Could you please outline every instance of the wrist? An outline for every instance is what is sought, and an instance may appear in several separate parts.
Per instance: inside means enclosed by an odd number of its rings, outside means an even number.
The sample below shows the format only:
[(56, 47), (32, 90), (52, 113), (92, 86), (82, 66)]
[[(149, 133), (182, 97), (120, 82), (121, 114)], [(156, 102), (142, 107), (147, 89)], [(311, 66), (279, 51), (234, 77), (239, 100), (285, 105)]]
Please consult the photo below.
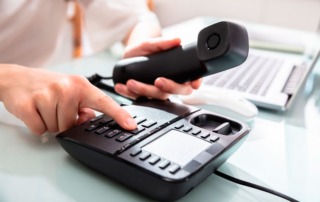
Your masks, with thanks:
[(23, 70), (23, 67), (18, 65), (10, 64), (0, 64), (0, 101), (3, 101), (3, 97), (6, 91), (12, 87), (14, 81), (15, 82), (16, 82), (17, 76), (17, 74)]

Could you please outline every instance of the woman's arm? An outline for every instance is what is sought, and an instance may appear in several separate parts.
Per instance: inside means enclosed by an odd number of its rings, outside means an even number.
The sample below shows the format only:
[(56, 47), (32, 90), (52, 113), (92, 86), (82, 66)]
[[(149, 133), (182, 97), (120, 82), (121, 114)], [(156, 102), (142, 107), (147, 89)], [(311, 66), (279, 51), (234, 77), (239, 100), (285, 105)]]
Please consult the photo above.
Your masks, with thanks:
[(41, 69), (31, 68), (16, 65), (6, 64), (0, 64), (0, 99), (4, 104), (7, 110), (18, 118), (22, 120), (29, 129), (34, 133), (40, 135), (46, 132), (61, 132), (75, 125), (88, 120), (95, 116), (93, 110), (101, 112), (110, 116), (122, 127), (128, 130), (132, 130), (136, 128), (136, 124), (132, 117), (111, 98), (94, 86), (90, 84), (88, 80), (84, 77), (76, 75), (68, 75)]

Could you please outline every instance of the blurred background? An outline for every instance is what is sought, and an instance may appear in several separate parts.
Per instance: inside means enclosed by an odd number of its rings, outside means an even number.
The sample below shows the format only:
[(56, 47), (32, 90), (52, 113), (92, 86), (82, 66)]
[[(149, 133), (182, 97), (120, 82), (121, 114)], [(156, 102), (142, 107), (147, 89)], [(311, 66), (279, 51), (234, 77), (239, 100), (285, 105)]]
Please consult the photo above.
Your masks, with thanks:
[(154, 8), (158, 16), (163, 27), (165, 27), (184, 20), (194, 17), (208, 15), (216, 17), (228, 18), (252, 22), (285, 27), (287, 28), (300, 29), (306, 31), (315, 31), (318, 29), (320, 18), (320, 0), (187, 0), (153, 0)]

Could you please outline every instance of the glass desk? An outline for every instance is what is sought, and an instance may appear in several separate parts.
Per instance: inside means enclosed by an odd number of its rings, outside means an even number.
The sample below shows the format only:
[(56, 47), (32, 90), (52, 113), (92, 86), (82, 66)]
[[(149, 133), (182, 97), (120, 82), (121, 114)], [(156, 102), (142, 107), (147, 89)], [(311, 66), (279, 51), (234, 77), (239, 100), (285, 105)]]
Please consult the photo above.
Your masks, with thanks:
[[(320, 201), (319, 189), (320, 185), (320, 76), (320, 64), (318, 64), (312, 75), (308, 84), (295, 102), (291, 109), (285, 113), (260, 110), (258, 115), (252, 123), (252, 130), (247, 139), (240, 148), (219, 170), (236, 177), (273, 189), (290, 196), (300, 201)], [(72, 158), (62, 149), (53, 136), (47, 135), (40, 137), (31, 134), (27, 128), (1, 123), (0, 128), (1, 134), (0, 149), (0, 202), (14, 202), (27, 201), (38, 202), (42, 201), (51, 202), (82, 202), (93, 201), (97, 202), (114, 201), (151, 201), (143, 196), (82, 165)], [(285, 201), (280, 198), (266, 193), (230, 182), (214, 174), (179, 201), (238, 201)], [(115, 59), (107, 53), (102, 53), (93, 57), (77, 60), (67, 64), (52, 68), (60, 72), (81, 74), (87, 76), (97, 73), (110, 76)]]

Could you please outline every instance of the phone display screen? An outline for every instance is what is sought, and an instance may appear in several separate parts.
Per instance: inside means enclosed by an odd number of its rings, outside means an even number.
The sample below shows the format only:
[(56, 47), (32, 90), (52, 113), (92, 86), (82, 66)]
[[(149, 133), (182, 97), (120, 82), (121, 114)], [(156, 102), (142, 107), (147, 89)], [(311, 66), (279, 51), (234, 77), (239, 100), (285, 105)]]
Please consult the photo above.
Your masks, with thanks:
[(208, 142), (192, 136), (175, 130), (171, 130), (142, 148), (147, 151), (153, 154), (157, 155), (175, 163), (180, 165), (182, 167), (191, 161), (200, 153), (207, 149), (211, 144)]

